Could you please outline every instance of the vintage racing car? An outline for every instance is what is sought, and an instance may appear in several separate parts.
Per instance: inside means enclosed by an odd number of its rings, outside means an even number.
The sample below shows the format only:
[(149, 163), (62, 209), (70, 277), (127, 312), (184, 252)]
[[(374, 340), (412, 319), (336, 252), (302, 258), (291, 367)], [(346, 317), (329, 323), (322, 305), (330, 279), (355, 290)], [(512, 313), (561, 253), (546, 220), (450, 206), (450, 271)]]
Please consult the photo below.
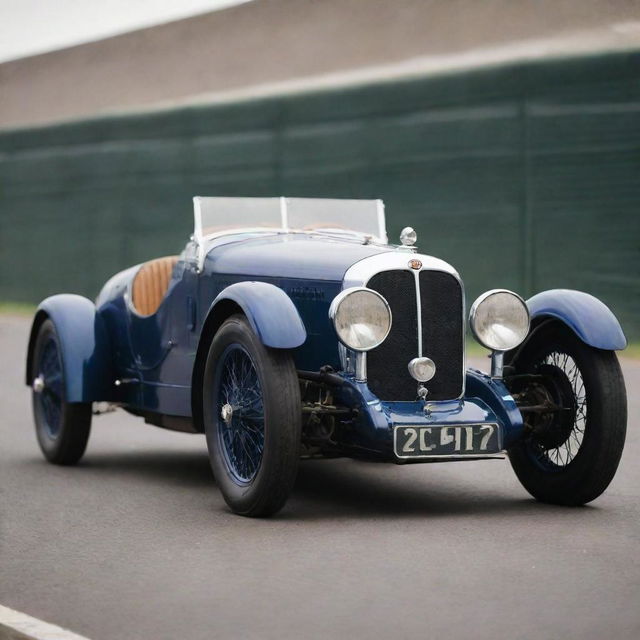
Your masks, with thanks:
[(491, 374), (465, 367), (465, 299), (463, 283), (455, 269), (441, 259), (417, 253), (415, 231), (404, 228), (399, 246), (388, 245), (382, 201), (287, 198), (195, 198), (195, 229), (181, 255), (158, 258), (116, 274), (104, 285), (95, 302), (72, 294), (54, 295), (39, 304), (28, 344), (26, 383), (32, 388), (36, 435), (46, 459), (57, 464), (75, 464), (85, 452), (93, 414), (108, 402), (163, 428), (205, 434), (215, 479), (231, 509), (246, 516), (266, 516), (280, 510), (291, 491), (301, 456), (344, 456), (401, 463), (504, 457), (506, 453), (522, 485), (540, 501), (570, 505), (588, 503), (603, 492), (615, 474), (624, 444), (626, 425), (626, 392), (615, 350), (625, 349), (626, 340), (618, 321), (604, 304), (588, 294), (570, 290), (548, 290), (527, 300), (501, 288), (484, 293), (471, 305), (469, 321), (474, 338), (491, 352)]

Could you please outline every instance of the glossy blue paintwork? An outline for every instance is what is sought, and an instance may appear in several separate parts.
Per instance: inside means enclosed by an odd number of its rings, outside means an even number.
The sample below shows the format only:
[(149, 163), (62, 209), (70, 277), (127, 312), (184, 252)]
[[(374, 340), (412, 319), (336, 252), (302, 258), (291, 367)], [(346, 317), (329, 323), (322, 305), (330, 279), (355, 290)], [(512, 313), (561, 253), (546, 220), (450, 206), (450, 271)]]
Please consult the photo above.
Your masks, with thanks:
[(555, 289), (542, 292), (528, 299), (527, 303), (532, 319), (546, 317), (552, 317), (560, 320), (568, 326), (587, 344), (596, 348), (608, 350), (620, 350), (626, 348), (627, 340), (617, 319), (608, 307), (595, 297), (583, 292), (566, 289)]
[(187, 417), (191, 415), (190, 379), (193, 367), (196, 340), (190, 327), (190, 313), (187, 298), (195, 296), (197, 280), (185, 267), (185, 262), (180, 262), (174, 271), (168, 291), (157, 312), (149, 316), (140, 316), (133, 308), (130, 301), (130, 286), (138, 270), (137, 266), (113, 277), (105, 286), (97, 298), (98, 313), (103, 319), (111, 337), (113, 356), (117, 378), (126, 381), (115, 391), (118, 401), (130, 408), (137, 411)]
[(38, 307), (33, 325), (28, 349), (27, 372), (27, 384), (31, 384), (34, 377), (39, 374), (33, 370), (32, 356), (36, 334), (41, 322), (48, 318), (53, 322), (60, 344), (65, 383), (64, 390), (66, 401), (72, 403), (112, 399), (111, 389), (114, 377), (110, 348), (110, 337), (102, 319), (96, 312), (95, 305), (89, 300), (81, 296), (70, 294), (60, 294), (45, 299)]
[(211, 306), (209, 313), (214, 312), (221, 303), (226, 300), (232, 301), (240, 307), (249, 321), (253, 330), (265, 345), (273, 348), (292, 349), (300, 346), (305, 342), (307, 334), (299, 313), (291, 299), (282, 289), (270, 283), (255, 281), (244, 281), (231, 285), (218, 294)]
[(504, 444), (506, 449), (522, 435), (524, 426), (522, 415), (509, 391), (500, 379), (493, 379), (485, 373), (471, 368), (466, 371), (465, 384), (465, 398), (475, 398), (485, 403), (497, 417), (499, 421), (505, 428), (505, 437)]
[(423, 401), (409, 402), (382, 402), (372, 394), (366, 384), (357, 382), (345, 375), (344, 384), (333, 392), (338, 402), (358, 409), (357, 428), (344, 442), (354, 455), (380, 457), (395, 461), (393, 450), (393, 431), (395, 426), (406, 425), (418, 426), (471, 424), (486, 422), (498, 424), (500, 431), (500, 442), (505, 448), (520, 435), (522, 428), (522, 418), (513, 400), (502, 384), (494, 382), (486, 375), (475, 372), (471, 375), (478, 382), (473, 384), (474, 393), (466, 394), (462, 400), (427, 402), (428, 412)]
[(379, 253), (393, 250), (389, 247), (384, 247), (308, 234), (286, 234), (285, 233), (247, 238), (241, 235), (228, 237), (214, 242), (205, 260), (205, 272), (237, 275), (243, 280), (251, 279), (255, 277), (277, 279), (289, 278), (312, 281), (323, 280), (340, 281), (349, 266), (362, 259)]
[[(141, 317), (131, 305), (130, 290), (139, 266), (131, 267), (108, 280), (94, 303), (78, 296), (55, 296), (42, 303), (33, 329), (46, 313), (53, 319), (60, 334), (68, 386), (67, 397), (73, 401), (111, 400), (138, 414), (192, 417), (192, 380), (207, 353), (212, 331), (230, 314), (242, 309), (262, 343), (272, 348), (291, 349), (298, 369), (318, 372), (324, 365), (340, 371), (338, 342), (327, 312), (332, 300), (341, 291), (346, 270), (361, 259), (392, 249), (309, 235), (276, 233), (268, 235), (229, 236), (212, 241), (201, 271), (189, 244), (175, 267), (168, 290), (156, 314)], [(393, 426), (494, 422), (500, 426), (503, 447), (508, 447), (522, 435), (522, 417), (503, 383), (475, 370), (467, 371), (466, 392), (461, 400), (431, 403), (427, 413), (422, 402), (381, 402), (366, 386), (343, 374), (343, 384), (334, 389), (335, 402), (357, 410), (352, 429), (344, 432), (342, 444), (351, 455), (393, 460)], [(584, 340), (601, 348), (619, 348), (624, 337), (612, 313), (594, 298), (577, 292), (555, 291), (537, 295), (528, 302), (533, 317), (554, 316), (570, 325)]]

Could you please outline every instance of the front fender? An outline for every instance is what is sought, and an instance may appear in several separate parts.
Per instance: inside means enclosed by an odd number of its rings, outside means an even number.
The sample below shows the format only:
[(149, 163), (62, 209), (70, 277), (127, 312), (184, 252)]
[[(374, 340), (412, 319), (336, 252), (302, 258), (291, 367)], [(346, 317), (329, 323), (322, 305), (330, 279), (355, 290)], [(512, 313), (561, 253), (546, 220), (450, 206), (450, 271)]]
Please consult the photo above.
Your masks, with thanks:
[(584, 342), (593, 347), (605, 350), (621, 350), (627, 347), (627, 340), (617, 319), (609, 308), (602, 302), (593, 296), (583, 292), (566, 289), (554, 289), (542, 292), (528, 299), (527, 303), (532, 321), (536, 319), (553, 318), (559, 320), (572, 329), (577, 336)]
[(60, 344), (65, 383), (65, 400), (70, 403), (109, 400), (114, 379), (108, 332), (100, 315), (96, 313), (95, 305), (88, 299), (78, 295), (62, 294), (47, 298), (39, 305), (32, 325), (27, 354), (26, 384), (30, 386), (37, 373), (33, 369), (33, 357), (36, 338), (41, 324), (48, 318), (53, 322)]
[(486, 403), (504, 425), (505, 433), (504, 448), (508, 448), (521, 437), (524, 428), (523, 417), (515, 401), (501, 379), (492, 378), (488, 375), (478, 370), (469, 368), (466, 372), (465, 385), (465, 398), (478, 398)]
[(233, 284), (226, 288), (217, 296), (212, 305), (209, 313), (215, 312), (217, 306), (225, 301), (232, 301), (241, 308), (255, 332), (263, 344), (269, 347), (287, 349), (299, 347), (305, 342), (307, 335), (303, 322), (293, 302), (283, 290), (269, 283), (250, 281)]

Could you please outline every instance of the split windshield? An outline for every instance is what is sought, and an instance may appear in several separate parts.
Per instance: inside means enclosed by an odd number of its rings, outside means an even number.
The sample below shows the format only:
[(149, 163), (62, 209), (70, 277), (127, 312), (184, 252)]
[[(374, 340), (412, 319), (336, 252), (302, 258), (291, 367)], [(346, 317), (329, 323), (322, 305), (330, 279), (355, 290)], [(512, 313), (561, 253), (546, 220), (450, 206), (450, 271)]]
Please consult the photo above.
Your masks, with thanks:
[(310, 231), (344, 233), (355, 232), (386, 243), (386, 235), (384, 215), (384, 206), (381, 200), (325, 199), (299, 198), (250, 198), (194, 197), (195, 226), (194, 231), (195, 238), (199, 239), (233, 230), (243, 230), (276, 229), (296, 231)]

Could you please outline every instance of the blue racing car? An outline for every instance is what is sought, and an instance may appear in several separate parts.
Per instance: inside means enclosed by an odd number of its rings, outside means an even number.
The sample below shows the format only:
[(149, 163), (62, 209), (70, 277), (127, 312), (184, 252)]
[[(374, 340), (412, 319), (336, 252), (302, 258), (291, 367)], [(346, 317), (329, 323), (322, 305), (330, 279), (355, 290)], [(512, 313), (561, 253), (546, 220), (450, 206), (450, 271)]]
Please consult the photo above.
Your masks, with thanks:
[(57, 464), (75, 464), (85, 452), (93, 415), (108, 406), (120, 407), (154, 425), (174, 430), (205, 434), (215, 479), (232, 511), (249, 516), (268, 516), (282, 508), (294, 484), (300, 458), (345, 456), (403, 464), (508, 457), (524, 488), (541, 501), (570, 505), (587, 503), (601, 494), (613, 478), (623, 449), (626, 427), (626, 392), (615, 352), (627, 346), (620, 323), (603, 303), (588, 294), (570, 290), (543, 291), (526, 301), (509, 290), (495, 289), (482, 294), (471, 306), (468, 319), (474, 338), (491, 352), (491, 374), (465, 367), (465, 298), (463, 282), (451, 264), (417, 251), (415, 231), (405, 227), (398, 246), (388, 244), (382, 201), (290, 198), (195, 198), (194, 231), (180, 256), (161, 257), (119, 272), (104, 285), (95, 302), (73, 294), (54, 295), (39, 304), (28, 345), (26, 382), (32, 389), (36, 435), (46, 459)]

